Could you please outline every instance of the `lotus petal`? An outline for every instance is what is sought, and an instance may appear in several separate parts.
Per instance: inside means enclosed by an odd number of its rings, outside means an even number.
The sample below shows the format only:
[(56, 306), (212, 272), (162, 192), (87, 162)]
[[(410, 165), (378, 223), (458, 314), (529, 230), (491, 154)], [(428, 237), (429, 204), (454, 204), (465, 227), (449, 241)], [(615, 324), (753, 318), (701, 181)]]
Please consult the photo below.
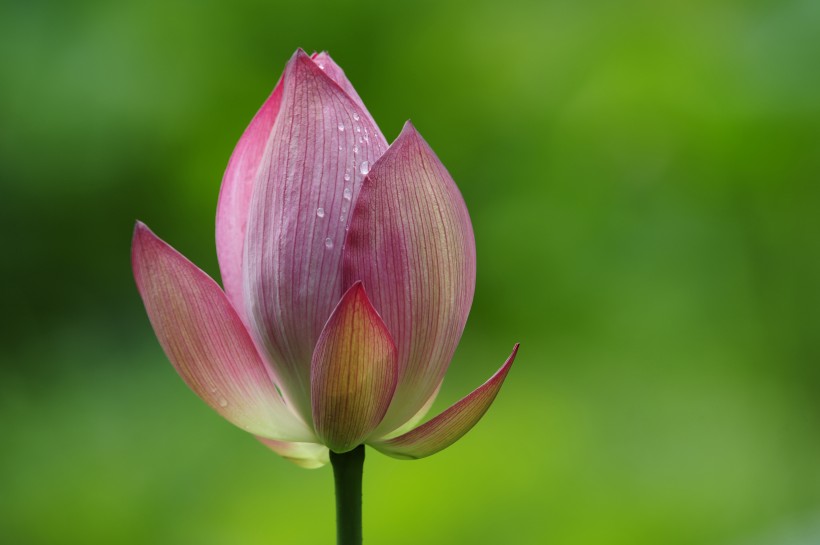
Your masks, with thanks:
[(241, 137), (230, 159), (221, 185), (216, 216), (216, 246), (222, 280), (226, 295), (239, 314), (247, 324), (242, 284), (242, 269), (244, 248), (249, 208), (255, 182), (268, 145), (269, 137), (279, 111), (282, 97), (282, 80), (280, 79), (272, 93), (255, 116)]
[(511, 354), (501, 368), (485, 383), (431, 420), (407, 433), (391, 439), (380, 441), (372, 441), (368, 443), (378, 450), (393, 457), (405, 459), (417, 459), (431, 455), (449, 446), (466, 434), (482, 417), (494, 400), (504, 381), (518, 351), (518, 344), (516, 344)]
[(314, 346), (331, 312), (343, 293), (341, 274), (342, 247), (352, 205), (357, 197), (367, 167), (386, 150), (386, 142), (366, 111), (300, 49), (289, 62), (283, 77), (281, 106), (251, 197), (244, 255), (244, 296), (250, 327), (259, 344), (273, 363), (300, 415), (307, 421), (311, 419), (310, 392), (310, 364)]
[(329, 450), (323, 445), (314, 443), (277, 441), (261, 437), (257, 437), (258, 440), (278, 454), (289, 461), (301, 467), (308, 469), (312, 469), (319, 468), (329, 463)]
[(361, 283), (356, 283), (347, 291), (328, 321), (318, 341), (313, 357), (311, 376), (311, 397), (315, 430), (322, 442), (335, 452), (346, 452), (363, 443), (384, 417), (396, 388), (397, 376), (396, 350), (390, 335), (381, 319), (370, 303)]
[(154, 330), (167, 356), (181, 377), (196, 394), (227, 420), (245, 430), (264, 437), (281, 440), (310, 441), (316, 439), (311, 431), (290, 411), (277, 391), (268, 368), (261, 359), (243, 323), (223, 292), (212, 279), (169, 245), (157, 237), (143, 223), (137, 223), (132, 243), (132, 264), (136, 282)]
[(363, 184), (346, 240), (344, 260), (344, 285), (361, 280), (366, 288), (374, 306), (383, 318), (396, 343), (399, 357), (399, 385), (392, 405), (377, 433), (386, 433), (397, 428), (418, 412), (440, 384), (461, 336), (472, 301), (475, 284), (475, 243), (468, 212), (458, 189), (447, 171), (409, 121), (400, 135), (370, 171)]

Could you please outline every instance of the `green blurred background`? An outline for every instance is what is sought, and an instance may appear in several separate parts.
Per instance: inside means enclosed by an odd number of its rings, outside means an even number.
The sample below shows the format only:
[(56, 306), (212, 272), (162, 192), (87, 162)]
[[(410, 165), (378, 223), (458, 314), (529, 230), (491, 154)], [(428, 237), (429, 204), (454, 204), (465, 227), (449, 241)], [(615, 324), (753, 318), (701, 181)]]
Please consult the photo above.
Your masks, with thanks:
[(237, 138), (270, 91), (294, 48), (328, 50), (345, 70), (390, 141), (410, 116), (453, 174), (472, 213), (480, 257), (474, 310), (436, 408), (442, 409), (491, 375), (518, 340), (521, 354), (501, 394), (483, 421), (458, 444), (426, 460), (402, 463), (369, 450), (365, 478), (365, 537), (371, 544), (800, 545), (820, 543), (820, 5), (816, 0), (670, 1), (331, 2), (130, 0), (118, 2), (4, 1), (0, 7), (0, 149), (3, 322), (0, 332), (0, 543), (12, 545), (93, 544), (253, 545), (333, 543), (332, 472), (302, 470), (279, 458), (207, 409), (178, 379), (153, 336), (131, 277), (128, 245), (137, 217), (216, 277), (213, 218), (222, 173)]

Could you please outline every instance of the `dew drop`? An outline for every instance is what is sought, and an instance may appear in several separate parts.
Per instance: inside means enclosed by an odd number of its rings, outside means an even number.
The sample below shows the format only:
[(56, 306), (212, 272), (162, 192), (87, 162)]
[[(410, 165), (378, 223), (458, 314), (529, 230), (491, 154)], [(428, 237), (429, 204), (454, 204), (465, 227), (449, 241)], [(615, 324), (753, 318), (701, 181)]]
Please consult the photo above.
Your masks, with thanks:
[(219, 406), (224, 408), (228, 406), (228, 401), (226, 398), (222, 397), (221, 397), (218, 402)]
[(345, 129), (344, 124), (340, 123), (339, 123), (337, 127), (340, 132), (343, 132)]
[(353, 115), (353, 119), (357, 121), (361, 120), (360, 119), (360, 116), (356, 113), (354, 111)]
[(318, 207), (316, 213), (319, 218), (323, 218), (325, 216), (325, 212), (323, 208), (322, 207)]
[(361, 131), (361, 127), (357, 126), (356, 127), (355, 129), (357, 133), (360, 133)]
[(343, 223), (345, 222), (346, 218), (346, 214), (342, 214), (340, 217), (340, 222)]
[(345, 181), (350, 181), (351, 177), (349, 173), (345, 173), (344, 178)]
[(328, 237), (328, 238), (325, 239), (325, 247), (328, 249), (332, 249), (333, 247), (333, 243), (332, 239)]
[(343, 192), (343, 198), (347, 201), (351, 200), (352, 196), (352, 192), (350, 188), (345, 188)]
[(359, 152), (359, 147), (354, 145), (353, 149), (353, 153), (356, 154)]
[(360, 165), (360, 171), (362, 175), (367, 175), (369, 171), (370, 165), (368, 161), (363, 161)]

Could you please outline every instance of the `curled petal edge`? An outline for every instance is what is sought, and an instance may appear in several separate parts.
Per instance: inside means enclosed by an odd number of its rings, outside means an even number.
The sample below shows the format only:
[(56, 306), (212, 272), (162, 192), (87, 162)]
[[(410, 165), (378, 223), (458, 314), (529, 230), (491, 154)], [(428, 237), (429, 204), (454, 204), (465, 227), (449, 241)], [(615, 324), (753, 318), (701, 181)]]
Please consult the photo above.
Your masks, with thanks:
[(257, 436), (256, 439), (282, 457), (300, 467), (307, 469), (317, 469), (329, 463), (329, 451), (327, 447), (321, 444), (305, 442), (291, 442), (279, 441)]
[(463, 436), (481, 419), (495, 399), (516, 357), (519, 346), (516, 343), (511, 354), (502, 366), (492, 377), (479, 387), (456, 403), (429, 421), (402, 435), (391, 439), (371, 440), (367, 443), (383, 453), (392, 457), (402, 459), (420, 459), (436, 453), (451, 445)]

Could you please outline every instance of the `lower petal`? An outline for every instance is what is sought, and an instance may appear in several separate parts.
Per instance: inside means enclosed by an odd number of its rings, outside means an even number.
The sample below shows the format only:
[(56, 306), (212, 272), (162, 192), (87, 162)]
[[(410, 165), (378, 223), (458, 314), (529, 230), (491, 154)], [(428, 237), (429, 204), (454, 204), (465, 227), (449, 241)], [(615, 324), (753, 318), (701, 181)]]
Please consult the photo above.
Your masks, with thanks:
[(287, 442), (268, 439), (261, 437), (257, 437), (258, 440), (282, 457), (291, 462), (301, 467), (308, 469), (320, 468), (329, 462), (329, 453), (328, 448), (321, 444), (302, 442)]
[(480, 420), (494, 400), (506, 377), (518, 351), (518, 344), (516, 344), (511, 354), (499, 370), (486, 382), (471, 393), (428, 422), (398, 437), (368, 442), (371, 446), (392, 457), (404, 459), (417, 459), (431, 455), (451, 445), (463, 436)]

